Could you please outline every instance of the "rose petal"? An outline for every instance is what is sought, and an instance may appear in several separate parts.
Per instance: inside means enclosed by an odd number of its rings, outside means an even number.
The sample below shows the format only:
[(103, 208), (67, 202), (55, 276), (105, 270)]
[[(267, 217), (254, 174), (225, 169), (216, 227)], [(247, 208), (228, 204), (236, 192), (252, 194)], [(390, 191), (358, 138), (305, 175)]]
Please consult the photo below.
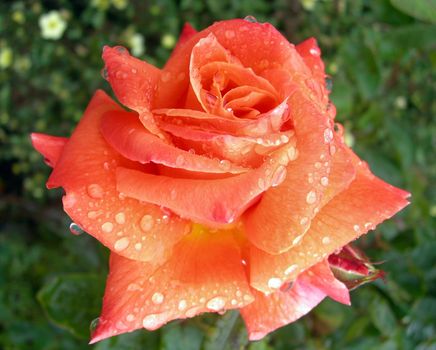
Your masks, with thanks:
[(152, 162), (174, 168), (181, 168), (185, 170), (210, 173), (241, 173), (247, 171), (248, 169), (232, 164), (228, 164), (229, 166), (224, 167), (220, 164), (220, 160), (214, 159), (184, 151), (166, 143), (156, 136), (149, 133), (140, 123), (135, 113), (114, 111), (106, 113), (102, 121), (101, 130), (104, 137), (109, 144), (118, 152), (125, 157), (133, 161), (144, 163)]
[(183, 73), (183, 79), (163, 81), (159, 83), (156, 99), (155, 107), (159, 108), (180, 105), (180, 97), (186, 91), (189, 84), (189, 73), (186, 68), (189, 64), (192, 50), (201, 38), (205, 38), (211, 33), (216, 37), (218, 42), (224, 47), (246, 67), (252, 68), (257, 75), (269, 67), (282, 67), (292, 75), (297, 74), (301, 76), (311, 76), (310, 71), (292, 44), (269, 23), (251, 23), (247, 21), (235, 19), (227, 21), (218, 22), (193, 36), (183, 47), (176, 56), (171, 57), (162, 71), (173, 77), (178, 77)]
[(173, 178), (164, 176), (159, 176), (143, 173), (139, 171), (120, 167), (117, 171), (117, 186), (118, 190), (133, 198), (143, 201), (161, 205), (170, 209), (183, 217), (188, 218), (196, 222), (212, 225), (231, 223), (251, 205), (257, 198), (261, 194), (270, 187), (278, 185), (286, 176), (286, 164), (295, 158), (288, 158), (295, 155), (295, 149), (293, 144), (290, 142), (269, 156), (261, 167), (242, 174), (222, 179), (206, 180)]
[(334, 136), (328, 116), (317, 109), (315, 105), (299, 91), (295, 91), (289, 98), (288, 103), (291, 109), (292, 120), (297, 141), (298, 158), (288, 165), (286, 180), (277, 188), (267, 191), (260, 202), (244, 217), (248, 238), (252, 244), (263, 250), (272, 254), (279, 254), (298, 244), (302, 237), (309, 227), (311, 219), (315, 216), (320, 204), (325, 188), (318, 179), (328, 177), (330, 170), (331, 155), (330, 150)]
[(213, 312), (243, 307), (254, 300), (247, 281), (238, 246), (233, 237), (234, 231), (208, 232), (198, 225), (192, 233), (184, 238), (175, 248), (171, 259), (161, 267), (154, 271), (150, 264), (129, 260), (115, 254), (111, 255), (110, 268), (100, 321), (96, 330), (92, 335), (91, 343), (122, 333), (145, 327), (146, 329), (153, 330), (174, 319), (183, 319), (193, 317), (204, 312)]
[(345, 285), (336, 279), (330, 270), (328, 265), (324, 260), (299, 275), (289, 290), (279, 290), (268, 296), (259, 292), (255, 292), (255, 301), (241, 309), (241, 314), (248, 330), (250, 340), (258, 340), (276, 329), (294, 321), (306, 314), (310, 311), (327, 296), (345, 304), (349, 304), (350, 302), (348, 290)]
[(173, 136), (173, 141), (177, 147), (185, 149), (191, 149), (200, 154), (211, 154), (211, 156), (229, 160), (233, 163), (246, 167), (258, 167), (263, 163), (265, 154), (270, 153), (279, 147), (288, 142), (293, 135), (293, 131), (271, 134), (262, 137), (234, 136), (187, 126), (181, 126), (173, 124), (161, 124), (161, 129)]
[(326, 77), (324, 64), (321, 58), (321, 51), (319, 47), (315, 38), (309, 38), (296, 46), (296, 50), (301, 56), (306, 64), (310, 69), (314, 77), (319, 84), (322, 89), (322, 94), (324, 97), (326, 104), (328, 101), (328, 92), (325, 81)]
[(274, 276), (284, 281), (293, 280), (300, 272), (336, 251), (392, 216), (406, 206), (409, 202), (405, 199), (408, 193), (390, 185), (371, 174), (364, 165), (360, 164), (357, 168), (357, 174), (355, 179), (347, 189), (335, 197), (324, 206), (312, 222), (309, 230), (302, 239), (299, 245), (280, 255), (271, 255), (255, 247), (251, 247), (250, 258), (250, 282), (253, 287), (264, 292), (268, 292), (272, 290), (268, 284), (269, 277)]
[(112, 48), (105, 45), (102, 56), (105, 63), (105, 70), (107, 75), (107, 79), (120, 102), (126, 106), (138, 112), (142, 123), (150, 132), (164, 139), (165, 137), (156, 125), (152, 114), (149, 112), (152, 106), (156, 87), (161, 75), (161, 71), (155, 67), (130, 55), (126, 49), (120, 46)]
[(59, 137), (38, 133), (31, 133), (31, 141), (33, 146), (38, 152), (44, 156), (44, 159), (47, 165), (51, 167), (55, 167), (58, 160), (62, 152), (64, 147), (68, 140), (68, 138), (63, 137)]
[(85, 112), (83, 117), (67, 144), (52, 173), (47, 184), (49, 188), (62, 186), (65, 190), (66, 194), (63, 199), (64, 209), (74, 222), (100, 241), (110, 249), (128, 258), (159, 263), (171, 253), (172, 246), (179, 241), (190, 227), (190, 223), (162, 210), (157, 206), (150, 204), (143, 204), (136, 200), (124, 197), (116, 190), (115, 181), (115, 167), (120, 166), (125, 166), (147, 172), (147, 168), (122, 157), (111, 148), (104, 140), (99, 131), (100, 124), (103, 114), (109, 111), (117, 111), (122, 113), (122, 109), (103, 92), (99, 90), (94, 96)]
[(216, 115), (188, 109), (163, 109), (153, 110), (153, 113), (160, 119), (160, 123), (176, 123), (198, 126), (205, 130), (218, 130), (232, 135), (243, 136), (263, 136), (271, 133), (280, 131), (282, 126), (289, 118), (287, 99), (275, 108), (265, 113), (261, 114), (255, 119), (244, 119), (236, 118), (230, 119)]

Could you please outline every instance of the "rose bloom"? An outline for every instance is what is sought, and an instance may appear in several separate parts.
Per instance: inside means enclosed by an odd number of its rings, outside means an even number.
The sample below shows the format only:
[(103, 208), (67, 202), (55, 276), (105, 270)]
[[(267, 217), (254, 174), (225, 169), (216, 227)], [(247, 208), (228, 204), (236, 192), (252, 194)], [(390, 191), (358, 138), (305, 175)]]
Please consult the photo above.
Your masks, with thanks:
[(270, 332), (303, 316), (327, 296), (349, 305), (349, 290), (362, 282), (378, 277), (367, 260), (346, 245), (407, 205), (408, 193), (382, 181), (343, 143), (342, 126), (334, 123), (335, 109), (329, 100), (323, 63), (315, 39), (309, 39), (296, 46), (290, 43), (270, 24), (237, 19), (217, 23), (198, 33), (189, 25), (185, 26), (178, 43), (164, 68), (160, 69), (133, 57), (123, 47), (103, 48), (104, 74), (123, 108), (102, 91), (96, 92), (70, 139), (39, 134), (32, 134), (33, 145), (53, 168), (47, 187), (64, 187), (63, 207), (73, 221), (111, 250), (110, 269), (99, 323), (92, 335), (92, 342), (140, 328), (154, 330), (172, 320), (190, 318), (202, 313), (239, 309), (251, 340), (260, 339)]

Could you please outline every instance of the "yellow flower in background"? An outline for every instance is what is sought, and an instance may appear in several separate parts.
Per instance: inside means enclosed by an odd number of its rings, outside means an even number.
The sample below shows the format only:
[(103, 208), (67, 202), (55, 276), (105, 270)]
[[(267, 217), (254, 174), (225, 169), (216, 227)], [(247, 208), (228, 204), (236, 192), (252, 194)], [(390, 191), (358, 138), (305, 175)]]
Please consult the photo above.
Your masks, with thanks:
[(41, 34), (44, 39), (59, 40), (57, 39), (61, 38), (67, 26), (67, 23), (61, 15), (59, 11), (54, 10), (42, 15), (39, 19), (39, 25), (41, 30)]
[(140, 56), (144, 53), (145, 49), (144, 41), (144, 37), (143, 35), (139, 33), (135, 33), (129, 38), (128, 42), (131, 49), (132, 54), (135, 56)]
[(8, 47), (5, 47), (0, 49), (0, 68), (5, 69), (9, 67), (13, 61), (13, 54), (12, 50)]
[(166, 34), (162, 36), (161, 43), (163, 47), (169, 49), (173, 48), (176, 42), (176, 38), (171, 34)]
[(119, 10), (123, 10), (127, 7), (128, 3), (128, 0), (112, 0), (112, 4), (115, 8)]

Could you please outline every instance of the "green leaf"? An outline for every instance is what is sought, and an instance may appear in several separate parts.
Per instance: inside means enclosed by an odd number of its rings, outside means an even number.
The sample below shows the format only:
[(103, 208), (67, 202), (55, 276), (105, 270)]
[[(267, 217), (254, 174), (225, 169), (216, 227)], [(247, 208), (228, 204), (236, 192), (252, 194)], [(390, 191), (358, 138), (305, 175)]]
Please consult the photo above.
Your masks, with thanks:
[(399, 10), (407, 14), (412, 17), (425, 21), (436, 23), (436, 0), (391, 0), (391, 4)]
[(209, 335), (205, 345), (205, 350), (221, 350), (225, 349), (229, 338), (237, 322), (239, 314), (237, 311), (229, 311), (216, 322), (216, 325), (211, 334)]
[(41, 305), (46, 312), (50, 320), (56, 325), (69, 331), (79, 338), (89, 338), (89, 323), (97, 317), (100, 311), (105, 279), (101, 276), (93, 274), (66, 274), (54, 278), (45, 285), (38, 293), (37, 297)]
[(374, 293), (374, 298), (370, 306), (370, 314), (372, 321), (375, 326), (380, 332), (382, 334), (389, 337), (394, 333), (397, 325), (396, 319), (387, 301)]

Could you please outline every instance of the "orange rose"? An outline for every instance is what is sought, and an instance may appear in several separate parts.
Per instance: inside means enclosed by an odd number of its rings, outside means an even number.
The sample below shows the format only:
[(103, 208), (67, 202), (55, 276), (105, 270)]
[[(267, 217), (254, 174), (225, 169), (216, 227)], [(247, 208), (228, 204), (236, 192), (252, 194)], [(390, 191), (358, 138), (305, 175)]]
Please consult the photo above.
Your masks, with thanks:
[(329, 256), (407, 205), (408, 193), (387, 184), (373, 175), (365, 164), (343, 143), (341, 132), (334, 130), (335, 108), (329, 101), (325, 81), (324, 67), (316, 41), (310, 39), (297, 46), (292, 45), (271, 25), (242, 20), (231, 20), (217, 23), (198, 33), (187, 24), (170, 59), (162, 70), (133, 57), (122, 47), (104, 48), (105, 75), (119, 100), (129, 111), (125, 110), (100, 90), (96, 93), (71, 138), (67, 139), (38, 134), (32, 134), (33, 143), (54, 169), (47, 183), (49, 188), (62, 186), (66, 193), (63, 199), (64, 208), (73, 221), (111, 250), (110, 269), (100, 322), (92, 337), (92, 342), (140, 328), (156, 329), (173, 319), (189, 318), (202, 313), (239, 308), (247, 326), (250, 340), (257, 339), (307, 313), (327, 295), (343, 303), (349, 303), (348, 288), (333, 275), (327, 260)]

